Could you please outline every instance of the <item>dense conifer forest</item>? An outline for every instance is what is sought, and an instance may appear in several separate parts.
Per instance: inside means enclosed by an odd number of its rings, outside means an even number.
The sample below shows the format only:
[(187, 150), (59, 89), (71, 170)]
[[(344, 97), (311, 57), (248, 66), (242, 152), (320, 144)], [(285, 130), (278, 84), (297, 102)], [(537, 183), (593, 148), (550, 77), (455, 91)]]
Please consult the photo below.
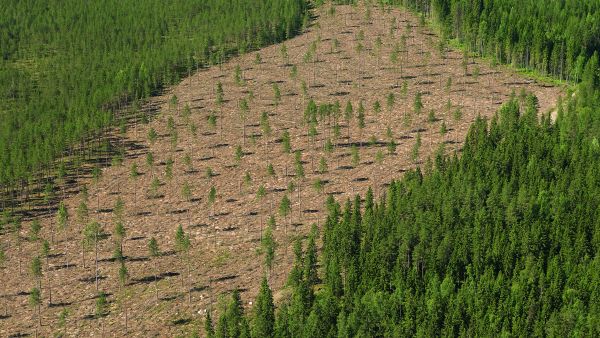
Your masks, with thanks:
[[(329, 214), (321, 234), (315, 228), (307, 240), (298, 240), (294, 250), (296, 259), (288, 281), (289, 293), (275, 311), (269, 289), (263, 285), (254, 309), (244, 316), (236, 295), (222, 309), (223, 315), (214, 323), (207, 321), (207, 336), (316, 337), (489, 336), (600, 336), (600, 229), (598, 225), (600, 149), (598, 138), (600, 71), (598, 60), (598, 2), (564, 1), (435, 1), (408, 1), (402, 3), (431, 17), (440, 24), (447, 37), (456, 37), (465, 42), (468, 50), (493, 57), (498, 61), (532, 69), (539, 73), (581, 82), (564, 100), (560, 100), (555, 114), (538, 112), (536, 96), (513, 96), (490, 121), (480, 118), (471, 127), (461, 154), (444, 155), (443, 148), (421, 168), (406, 173), (403, 179), (391, 183), (385, 197), (376, 202), (371, 190), (353, 200), (335, 201), (332, 196), (327, 203)], [(315, 244), (321, 236), (323, 249), (318, 260)]]
[(600, 49), (600, 1), (596, 0), (583, 1), (575, 0), (493, 0), (489, 1), (473, 0), (403, 0), (391, 2), (401, 3), (424, 14), (441, 27), (441, 31), (446, 38), (456, 38), (465, 44), (469, 51), (492, 57), (496, 62), (512, 64), (517, 67), (534, 70), (543, 75), (551, 75), (559, 79), (565, 79), (577, 82), (582, 78), (585, 64), (591, 55)]
[[(3, 204), (0, 232), (16, 245), (0, 245), (0, 268), (8, 264), (21, 275), (21, 241), (33, 242), (37, 248), (28, 266), (31, 290), (3, 294), (5, 319), (10, 319), (7, 302), (24, 294), (33, 313), (28, 329), (41, 328), (44, 309), (53, 305), (50, 260), (68, 249), (67, 223), (77, 221), (76, 251), (81, 251), (82, 282), (94, 289), (95, 314), (70, 320), (95, 320), (103, 334), (105, 326), (125, 321), (125, 334), (144, 334), (128, 330), (128, 312), (138, 312), (137, 321), (159, 321), (164, 307), (181, 306), (169, 321), (194, 337), (474, 337), (600, 336), (600, 10), (600, 0), (330, 0), (79, 1), (13, 1), (0, 9), (0, 194)], [(101, 192), (118, 195), (114, 205), (100, 204), (99, 173), (92, 172), (93, 196), (84, 185), (79, 192), (77, 208), (61, 202), (49, 222), (31, 218), (26, 239), (19, 216), (8, 211), (10, 192), (36, 185), (48, 205), (56, 179), (65, 175), (65, 164), (76, 169), (84, 162), (108, 158), (116, 143), (100, 138), (111, 127), (146, 122), (151, 117), (139, 112), (145, 100), (206, 66), (220, 67), (228, 57), (288, 39), (311, 25), (312, 8), (334, 17), (337, 4), (361, 6), (359, 23), (371, 26), (378, 11), (401, 6), (420, 16), (418, 27), (407, 20), (400, 36), (395, 16), (389, 24), (390, 47), (390, 73), (404, 54), (413, 29), (432, 37), (424, 28), (427, 22), (441, 35), (435, 49), (445, 60), (449, 45), (463, 49), (453, 58), (464, 65), (463, 88), (469, 79), (477, 84), (480, 66), (469, 58), (488, 57), (490, 73), (499, 72), (498, 62), (567, 84), (554, 109), (542, 112), (537, 96), (527, 92), (513, 93), (492, 118), (476, 117), (458, 151), (448, 151), (445, 140), (431, 147), (432, 157), (420, 156), (422, 132), (447, 134), (447, 125), (426, 102), (431, 93), (419, 90), (407, 96), (407, 75), (393, 75), (402, 81), (371, 103), (355, 97), (318, 104), (309, 93), (327, 87), (315, 82), (319, 58), (339, 53), (340, 42), (334, 37), (321, 40), (321, 26), (313, 25), (317, 39), (305, 45), (304, 63), (291, 63), (287, 42), (278, 47), (278, 58), (258, 50), (251, 66), (260, 70), (266, 57), (287, 72), (297, 88), (289, 92), (284, 80), (267, 81), (270, 96), (254, 98), (249, 68), (237, 64), (224, 88), (225, 74), (216, 75), (199, 114), (207, 126), (191, 123), (192, 108), (173, 94), (167, 103), (166, 129), (147, 129), (148, 145), (168, 138), (172, 146), (164, 154), (148, 151), (142, 161), (122, 170), (135, 188), (133, 202), (119, 192)], [(313, 175), (367, 164), (404, 173), (378, 192), (378, 178), (359, 177), (377, 186), (346, 200), (335, 196), (355, 194), (353, 186), (342, 192), (325, 189), (332, 182)], [(372, 136), (368, 146), (382, 146), (373, 161), (365, 158), (363, 128), (386, 112), (399, 115), (394, 106), (419, 116), (428, 108), (428, 124), (407, 125), (405, 138), (397, 137), (387, 125), (389, 143)], [(242, 265), (235, 275), (210, 275), (203, 265), (223, 270), (240, 255), (260, 262), (258, 295), (244, 288), (251, 267)], [(282, 122), (281, 101), (302, 98), (302, 106), (295, 111), (301, 121), (300, 136)], [(384, 42), (370, 41), (359, 25), (350, 50), (377, 58)], [(223, 138), (223, 105), (235, 102), (234, 114), (239, 115), (239, 140)], [(410, 169), (381, 167), (384, 156), (397, 156), (397, 146), (413, 149)], [(154, 214), (169, 214), (161, 228), (173, 227), (176, 214), (190, 218), (166, 235), (144, 221)], [(312, 189), (326, 201), (321, 209), (303, 209), (300, 191)], [(452, 76), (431, 73), (426, 62), (409, 66), (442, 80), (429, 83), (452, 90)], [(461, 103), (448, 100), (447, 116), (455, 115), (450, 128), (461, 128)], [(266, 157), (259, 174), (246, 169), (244, 161), (262, 151)], [(251, 256), (224, 241), (226, 235), (253, 243)], [(245, 207), (245, 230), (227, 223), (227, 215)], [(186, 146), (211, 136), (220, 137), (207, 153)], [(219, 171), (207, 164), (222, 152), (231, 158)], [(178, 126), (194, 135), (194, 141), (179, 145)], [(236, 287), (215, 295), (216, 285), (235, 279)], [(312, 67), (312, 82), (299, 77), (297, 66)], [(234, 193), (216, 183), (220, 177), (239, 185)], [(68, 308), (56, 319), (59, 331), (66, 330)], [(112, 234), (95, 217), (110, 213)], [(152, 293), (152, 303), (128, 307), (147, 293)], [(102, 241), (115, 249), (112, 258), (102, 257)], [(269, 111), (253, 111), (255, 101), (268, 101)], [(285, 165), (273, 167), (276, 152), (285, 153)], [(251, 232), (252, 216), (260, 217), (259, 235)], [(432, 56), (422, 40), (418, 54), (427, 60)], [(197, 251), (210, 241), (211, 256), (200, 256)], [(317, 150), (337, 157), (311, 157), (315, 142)], [(202, 172), (202, 186), (185, 177)], [(152, 179), (149, 188), (136, 183), (143, 175)], [(194, 307), (205, 300), (203, 291), (210, 295), (210, 306)], [(151, 210), (140, 210), (136, 205), (152, 200)], [(207, 273), (199, 278), (190, 272), (201, 266)], [(313, 225), (309, 214), (327, 215)], [(287, 276), (276, 271), (294, 262)], [(366, 80), (370, 74), (361, 74), (348, 82)], [(118, 277), (118, 292), (107, 286)], [(180, 197), (166, 196), (166, 189), (176, 190)], [(330, 52), (317, 48), (325, 40)], [(134, 216), (149, 217), (133, 225)], [(261, 118), (246, 121), (252, 111)], [(238, 89), (245, 94), (240, 98), (231, 94)], [(122, 148), (115, 157), (127, 155)]]
[(535, 96), (521, 101), (516, 98), (507, 103), (491, 121), (480, 119), (471, 127), (461, 158), (438, 156), (423, 168), (407, 173), (402, 180), (392, 182), (384, 200), (375, 201), (371, 190), (363, 197), (338, 203), (331, 199), (328, 205), (330, 211), (322, 232), (323, 244), (319, 274), (315, 249), (316, 231), (310, 236), (303, 252), (301, 241), (296, 244), (296, 262), (288, 281), (291, 291), (289, 298), (280, 305), (274, 318), (272, 305), (268, 312), (260, 304), (272, 304), (261, 299), (270, 295), (265, 289), (261, 292), (254, 312), (241, 319), (233, 315), (234, 299), (216, 325), (216, 337), (238, 336), (229, 331), (233, 321), (253, 323), (255, 329), (269, 334), (255, 336), (295, 337), (506, 336), (598, 336), (600, 332), (600, 230), (598, 226), (600, 146), (592, 128), (599, 119), (573, 100), (566, 100), (560, 108), (556, 123), (537, 112)]
[(182, 76), (208, 64), (217, 64), (233, 53), (242, 53), (295, 35), (307, 20), (307, 2), (303, 0), (280, 1), (276, 0), (138, 1), (19, 1), (10, 0), (0, 7), (0, 185), (13, 187), (34, 178), (34, 173), (54, 174), (54, 159), (63, 155), (66, 149), (83, 142), (82, 151), (89, 151), (98, 146), (90, 141), (112, 123), (118, 122), (120, 116), (114, 114), (126, 103), (142, 99), (151, 95), (165, 86), (177, 83)]

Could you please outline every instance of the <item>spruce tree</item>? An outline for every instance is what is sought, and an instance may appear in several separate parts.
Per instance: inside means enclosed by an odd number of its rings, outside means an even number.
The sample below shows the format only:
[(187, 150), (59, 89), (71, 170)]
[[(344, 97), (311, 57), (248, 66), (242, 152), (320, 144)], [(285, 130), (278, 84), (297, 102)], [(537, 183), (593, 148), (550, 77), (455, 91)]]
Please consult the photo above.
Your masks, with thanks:
[(252, 329), (252, 337), (274, 337), (275, 309), (272, 293), (267, 281), (266, 277), (263, 277), (259, 293), (257, 296), (254, 306), (254, 315)]

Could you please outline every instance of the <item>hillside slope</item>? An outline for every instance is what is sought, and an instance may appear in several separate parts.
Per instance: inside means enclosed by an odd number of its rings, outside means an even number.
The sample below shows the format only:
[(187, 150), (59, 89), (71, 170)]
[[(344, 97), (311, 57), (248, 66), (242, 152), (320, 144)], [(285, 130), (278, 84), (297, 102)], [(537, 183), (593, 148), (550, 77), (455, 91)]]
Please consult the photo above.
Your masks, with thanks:
[[(200, 71), (142, 107), (154, 119), (147, 125), (130, 125), (124, 139), (131, 149), (123, 164), (104, 169), (97, 184), (90, 178), (73, 186), (64, 202), (70, 215), (67, 230), (56, 233), (50, 256), (43, 264), (41, 334), (58, 332), (58, 315), (65, 306), (71, 311), (66, 327), (69, 336), (123, 336), (126, 310), (129, 336), (171, 336), (190, 333), (202, 319), (202, 313), (221, 294), (240, 287), (244, 301), (254, 300), (263, 272), (263, 258), (256, 252), (269, 214), (276, 217), (275, 237), (279, 244), (271, 277), (271, 288), (281, 290), (293, 259), (289, 239), (306, 234), (325, 215), (324, 202), (329, 193), (341, 201), (372, 185), (378, 196), (387, 182), (418, 164), (444, 144), (446, 152), (459, 151), (470, 123), (479, 115), (489, 117), (512, 93), (531, 92), (538, 97), (541, 112), (551, 109), (560, 90), (468, 58), (466, 65), (461, 52), (448, 51), (443, 59), (437, 48), (437, 37), (426, 28), (418, 27), (418, 19), (400, 10), (373, 13), (368, 20), (362, 7), (339, 6), (334, 16), (322, 11), (309, 31), (285, 43), (288, 60), (282, 58), (282, 44), (260, 49), (260, 63), (255, 52), (237, 57), (222, 65)], [(20, 246), (14, 235), (2, 234), (8, 258), (3, 275), (2, 305), (6, 304), (9, 317), (1, 319), (0, 335), (32, 334), (37, 324), (36, 310), (28, 305), (28, 291), (38, 283), (27, 267), (40, 250), (40, 241), (25, 241), (31, 220), (26, 221), (20, 234)], [(100, 319), (94, 319), (96, 288), (93, 245), (85, 255), (85, 268), (82, 261), (82, 225), (75, 213), (83, 198), (75, 194), (83, 184), (87, 184), (89, 217), (84, 222), (97, 221), (109, 236), (101, 236), (98, 245), (99, 289), (108, 293), (110, 314)], [(127, 231), (122, 248), (130, 277), (124, 289), (118, 283), (119, 264), (111, 259), (114, 248), (115, 205), (119, 197), (125, 202), (123, 222)], [(311, 98), (319, 105), (340, 102), (341, 113), (339, 118), (317, 115), (318, 123), (303, 124), (305, 109)], [(190, 276), (184, 259), (174, 252), (174, 236), (179, 223), (191, 237)], [(281, 140), (284, 129), (289, 131), (292, 152), (300, 149), (305, 178), (297, 177), (294, 154), (284, 154)], [(49, 240), (57, 219), (54, 215), (43, 217), (41, 237)], [(147, 244), (155, 236), (164, 255), (149, 258)], [(285, 195), (291, 200), (291, 215), (282, 218), (280, 202)], [(267, 111), (271, 135), (264, 138), (260, 118)], [(221, 108), (217, 106), (216, 83), (222, 82), (224, 100)], [(343, 115), (349, 100), (354, 111), (348, 124)], [(154, 178), (160, 181), (155, 198), (148, 198)], [(361, 99), (365, 110), (364, 127), (357, 116)], [(217, 191), (214, 206), (207, 201), (212, 186)], [(319, 173), (320, 160), (324, 158), (329, 170)], [(151, 129), (159, 136), (153, 144), (147, 138)], [(154, 167), (147, 166), (146, 155), (153, 153)], [(388, 146), (392, 138), (398, 147), (389, 155)], [(394, 93), (394, 104), (387, 107), (387, 94)], [(421, 95), (422, 108), (415, 109), (417, 92)], [(262, 184), (267, 194), (261, 199), (256, 194)], [(48, 282), (52, 289), (52, 306), (48, 306)], [(330, 152), (323, 149), (328, 138), (334, 146)], [(134, 163), (140, 175), (135, 179), (130, 175)], [(236, 159), (236, 146), (240, 145), (244, 156)], [(267, 175), (267, 164), (273, 165), (275, 176)], [(337, 119), (340, 135), (336, 139), (334, 126)], [(191, 196), (182, 193), (187, 182)], [(297, 67), (297, 77), (291, 77), (293, 65)], [(173, 160), (171, 176), (168, 172), (169, 159)], [(401, 43), (403, 35), (407, 36), (405, 50)], [(213, 128), (208, 116), (217, 117)], [(274, 84), (280, 90), (280, 100), (275, 93)], [(297, 189), (287, 192), (291, 181)], [(207, 179), (207, 167), (215, 173)], [(239, 103), (246, 99), (248, 111)], [(243, 182), (247, 172), (252, 180)], [(382, 109), (373, 109), (377, 100)], [(443, 123), (448, 133), (440, 133)], [(234, 75), (239, 64), (239, 79)], [(422, 146), (414, 148), (418, 138)]]

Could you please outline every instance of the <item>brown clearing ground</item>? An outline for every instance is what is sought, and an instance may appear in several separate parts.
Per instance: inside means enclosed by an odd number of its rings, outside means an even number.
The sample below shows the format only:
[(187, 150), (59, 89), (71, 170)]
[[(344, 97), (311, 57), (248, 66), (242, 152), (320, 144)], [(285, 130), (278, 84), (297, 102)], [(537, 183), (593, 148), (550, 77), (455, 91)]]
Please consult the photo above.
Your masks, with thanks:
[[(111, 261), (114, 245), (111, 236), (99, 242), (99, 288), (109, 294), (109, 315), (99, 320), (93, 318), (95, 304), (94, 251), (86, 252), (86, 269), (82, 266), (81, 225), (76, 222), (75, 211), (82, 197), (74, 194), (65, 200), (71, 216), (68, 229), (58, 235), (47, 267), (44, 261), (42, 322), (39, 332), (44, 337), (58, 331), (58, 315), (65, 305), (71, 312), (67, 324), (68, 336), (125, 336), (124, 307), (128, 309), (129, 336), (142, 337), (188, 334), (202, 322), (203, 312), (219, 296), (239, 287), (246, 304), (254, 299), (263, 273), (263, 258), (259, 253), (261, 231), (270, 213), (277, 216), (276, 239), (279, 244), (270, 283), (278, 300), (284, 297), (283, 286), (292, 262), (291, 239), (307, 234), (312, 224), (324, 218), (323, 205), (328, 193), (342, 201), (372, 186), (377, 196), (381, 196), (385, 184), (416, 165), (411, 156), (418, 132), (423, 142), (417, 163), (421, 163), (444, 142), (447, 152), (459, 151), (469, 126), (478, 114), (489, 118), (514, 90), (517, 94), (523, 89), (538, 96), (541, 112), (549, 111), (562, 91), (478, 61), (468, 64), (469, 76), (464, 75), (461, 51), (449, 51), (444, 60), (436, 49), (438, 39), (429, 29), (418, 27), (418, 20), (406, 11), (394, 10), (389, 14), (374, 10), (371, 22), (365, 22), (364, 9), (340, 5), (332, 18), (323, 11), (308, 32), (286, 42), (290, 65), (284, 65), (278, 44), (259, 50), (263, 62), (255, 64), (255, 52), (236, 57), (222, 66), (202, 70), (147, 103), (143, 109), (160, 111), (151, 124), (128, 128), (126, 140), (143, 146), (129, 153), (123, 165), (104, 169), (100, 181), (95, 185), (89, 177), (78, 182), (89, 184), (90, 219), (98, 221), (107, 234), (114, 228), (112, 209), (119, 195), (125, 202), (125, 226), (128, 232), (123, 247), (130, 278), (125, 290), (118, 288), (118, 263)], [(12, 236), (5, 234), (0, 240), (9, 246), (7, 267), (3, 272), (1, 313), (6, 303), (9, 316), (0, 320), (0, 336), (34, 334), (37, 321), (35, 312), (28, 304), (28, 292), (35, 285), (28, 269), (31, 258), (39, 253), (40, 242), (24, 241), (20, 250), (22, 265), (19, 272), (19, 254)], [(348, 131), (346, 122), (340, 117), (341, 136), (333, 153), (323, 152), (323, 144), (333, 133), (327, 119), (319, 123), (314, 143), (309, 141), (308, 128), (302, 124), (303, 113), (309, 97), (320, 103), (341, 102), (342, 114), (348, 99), (354, 105), (354, 114)], [(191, 277), (173, 249), (174, 235), (178, 223), (191, 235)], [(280, 138), (284, 129), (290, 131), (292, 150), (301, 150), (306, 177), (297, 180), (294, 169), (294, 154), (283, 154)], [(254, 95), (247, 114), (245, 143), (238, 104), (251, 90)], [(408, 35), (407, 50), (395, 66), (390, 59), (392, 49), (404, 34)], [(278, 215), (279, 202), (286, 193), (292, 200), (292, 214), (287, 220)], [(261, 137), (259, 118), (263, 111), (269, 112), (272, 136), (266, 139)], [(416, 92), (423, 94), (423, 112), (406, 123), (405, 114), (412, 112)], [(167, 129), (168, 116), (174, 116), (179, 143), (173, 152)], [(165, 255), (158, 258), (148, 258), (147, 242), (154, 235)], [(361, 133), (356, 118), (359, 100), (364, 100), (366, 125)], [(225, 102), (221, 111), (215, 104), (215, 90), (218, 80), (223, 84)], [(42, 236), (49, 239), (55, 216), (42, 218)], [(391, 127), (397, 147), (395, 154), (388, 155), (386, 128)], [(160, 179), (159, 198), (146, 198), (153, 177)], [(304, 55), (319, 36), (315, 62), (303, 62)], [(218, 190), (214, 209), (207, 205), (207, 195), (212, 185)], [(243, 144), (245, 155), (236, 167), (234, 158), (235, 146)], [(172, 179), (165, 178), (165, 163), (170, 156), (174, 162)], [(359, 148), (360, 164), (354, 167), (350, 153), (353, 144)], [(281, 91), (281, 103), (275, 107), (272, 83), (277, 83)], [(182, 196), (182, 187), (187, 181), (194, 197), (186, 202)], [(234, 69), (239, 64), (245, 84), (237, 85), (234, 80)], [(396, 98), (393, 110), (386, 109), (386, 95), (392, 91)], [(153, 127), (160, 137), (154, 144), (149, 144), (146, 134)], [(206, 118), (213, 110), (219, 118), (215, 129), (210, 127)], [(329, 170), (321, 175), (317, 170), (321, 156), (326, 158)], [(401, 98), (401, 64), (408, 91), (406, 98)], [(128, 175), (134, 162), (142, 174), (136, 181)], [(153, 170), (146, 165), (145, 155), (152, 151), (156, 163)], [(255, 193), (260, 185), (265, 185), (267, 196), (259, 201)], [(326, 182), (322, 192), (315, 191), (313, 184), (318, 178)], [(277, 177), (266, 176), (267, 163), (273, 164)], [(291, 193), (285, 192), (291, 180), (301, 189)], [(53, 306), (48, 306), (48, 280), (51, 280)], [(188, 121), (181, 115), (187, 103), (192, 113)], [(377, 99), (382, 104), (381, 112), (377, 116), (372, 106)], [(253, 181), (246, 187), (241, 181), (247, 171)], [(379, 35), (383, 41), (381, 52), (376, 52), (375, 41)], [(396, 18), (397, 28), (394, 35), (390, 35), (391, 18)], [(188, 171), (183, 159), (190, 154), (193, 169)], [(294, 80), (290, 75), (292, 64), (297, 66), (299, 76)], [(302, 96), (301, 80), (308, 85), (308, 98)], [(173, 94), (180, 100), (176, 108), (168, 105)], [(216, 173), (212, 180), (207, 179), (205, 173), (208, 166)], [(358, 52), (360, 30), (364, 32), (363, 50)], [(380, 165), (375, 159), (379, 149), (386, 155)], [(459, 107), (462, 112), (462, 119), (455, 120), (452, 113)], [(444, 137), (439, 131), (444, 120), (449, 132)], [(189, 129), (191, 123), (199, 128), (195, 137)], [(445, 90), (448, 77), (453, 79), (450, 91)], [(430, 110), (435, 112), (435, 121), (427, 121)], [(375, 146), (368, 143), (372, 135), (377, 139)], [(340, 42), (337, 49), (332, 48), (334, 38)], [(160, 278), (154, 283), (155, 265)], [(155, 286), (159, 289), (159, 302), (155, 298)], [(445, 109), (448, 99), (452, 105), (452, 110)], [(22, 237), (30, 225), (24, 223)], [(479, 77), (472, 75), (478, 67)]]

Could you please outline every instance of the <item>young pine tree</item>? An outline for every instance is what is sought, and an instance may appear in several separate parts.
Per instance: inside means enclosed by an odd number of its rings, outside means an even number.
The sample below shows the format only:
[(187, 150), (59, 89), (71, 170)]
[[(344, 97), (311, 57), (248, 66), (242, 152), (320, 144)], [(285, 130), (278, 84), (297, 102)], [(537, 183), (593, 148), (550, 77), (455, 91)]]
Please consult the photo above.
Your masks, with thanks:
[(148, 245), (148, 250), (149, 256), (153, 258), (154, 260), (154, 272), (155, 288), (155, 292), (156, 300), (158, 303), (158, 275), (157, 258), (160, 257), (161, 253), (158, 244), (157, 240), (153, 237), (149, 240)]

